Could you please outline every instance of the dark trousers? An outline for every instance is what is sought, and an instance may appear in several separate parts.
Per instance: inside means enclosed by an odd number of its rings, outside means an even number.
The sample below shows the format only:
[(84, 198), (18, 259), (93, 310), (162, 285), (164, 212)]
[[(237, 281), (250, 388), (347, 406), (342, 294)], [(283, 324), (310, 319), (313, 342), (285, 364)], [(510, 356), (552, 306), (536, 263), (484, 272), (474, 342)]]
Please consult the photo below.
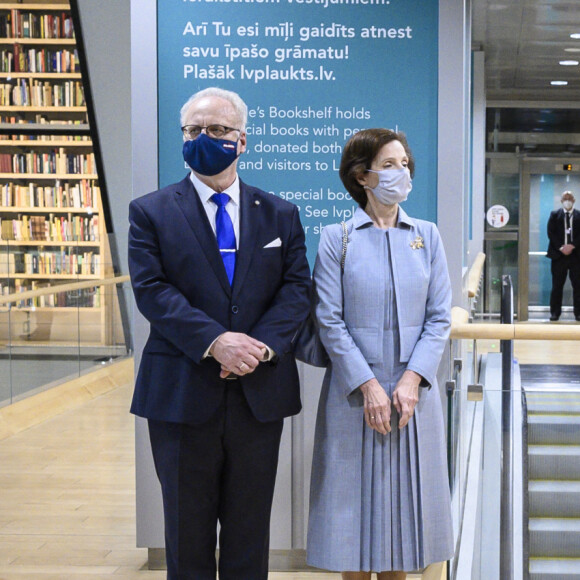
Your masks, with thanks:
[(568, 273), (572, 284), (574, 316), (580, 316), (580, 257), (574, 254), (567, 256), (562, 255), (557, 259), (553, 259), (551, 264), (552, 282), (552, 289), (550, 299), (550, 311), (552, 316), (558, 317), (561, 315), (563, 291), (564, 286)]
[(156, 470), (162, 487), (165, 523), (165, 534), (168, 580), (216, 580), (216, 563), (217, 523), (220, 523), (219, 546), (219, 580), (267, 580), (270, 517), (283, 421), (261, 423), (254, 418), (247, 404), (239, 382), (227, 381), (222, 403), (216, 414), (207, 422), (201, 425), (188, 425), (149, 420), (149, 430)]

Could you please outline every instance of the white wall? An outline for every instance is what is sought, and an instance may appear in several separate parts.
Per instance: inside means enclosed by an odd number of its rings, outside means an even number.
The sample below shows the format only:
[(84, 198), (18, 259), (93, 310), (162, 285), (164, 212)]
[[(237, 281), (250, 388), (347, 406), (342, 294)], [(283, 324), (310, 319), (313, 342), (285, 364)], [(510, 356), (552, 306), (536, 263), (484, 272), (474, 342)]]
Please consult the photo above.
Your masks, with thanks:
[(91, 0), (77, 0), (86, 54), (92, 94), (104, 168), (105, 178), (111, 212), (112, 226), (115, 239), (119, 270), (122, 274), (127, 272), (127, 227), (128, 205), (131, 198), (131, 139), (130, 32), (130, 0), (117, 0), (113, 2), (95, 2)]
[(484, 227), (485, 189), (486, 169), (485, 165), (486, 133), (485, 123), (486, 115), (485, 74), (484, 75), (485, 57), (483, 51), (475, 51), (473, 55), (473, 65), (472, 74), (473, 82), (472, 93), (473, 97), (472, 106), (472, 179), (471, 185), (472, 191), (472, 237), (468, 244), (468, 259), (467, 266), (471, 266), (478, 252), (483, 251)]

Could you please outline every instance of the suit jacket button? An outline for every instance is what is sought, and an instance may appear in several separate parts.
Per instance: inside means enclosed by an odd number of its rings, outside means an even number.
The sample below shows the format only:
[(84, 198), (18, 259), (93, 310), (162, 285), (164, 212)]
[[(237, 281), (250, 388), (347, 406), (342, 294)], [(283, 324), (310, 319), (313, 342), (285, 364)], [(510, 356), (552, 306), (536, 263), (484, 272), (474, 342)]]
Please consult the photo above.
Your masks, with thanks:
[(239, 310), (238, 306), (237, 305), (233, 305), (231, 309), (231, 310), (233, 314), (237, 314)]

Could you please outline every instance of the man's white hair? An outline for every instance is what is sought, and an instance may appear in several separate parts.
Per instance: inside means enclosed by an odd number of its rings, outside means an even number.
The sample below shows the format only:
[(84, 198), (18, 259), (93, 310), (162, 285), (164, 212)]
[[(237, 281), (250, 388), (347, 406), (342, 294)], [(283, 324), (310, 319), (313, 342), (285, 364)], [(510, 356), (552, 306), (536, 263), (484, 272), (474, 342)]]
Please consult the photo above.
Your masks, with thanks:
[(197, 100), (204, 97), (213, 96), (219, 97), (230, 102), (233, 106), (237, 113), (240, 125), (241, 126), (235, 128), (240, 129), (243, 133), (245, 131), (248, 113), (247, 105), (245, 103), (237, 93), (216, 87), (210, 87), (197, 92), (192, 95), (182, 107), (180, 113), (180, 118), (181, 126), (185, 126), (188, 111), (192, 103)]
[(561, 200), (563, 200), (564, 196), (571, 196), (574, 202), (576, 198), (572, 192), (573, 191), (564, 191), (561, 196)]

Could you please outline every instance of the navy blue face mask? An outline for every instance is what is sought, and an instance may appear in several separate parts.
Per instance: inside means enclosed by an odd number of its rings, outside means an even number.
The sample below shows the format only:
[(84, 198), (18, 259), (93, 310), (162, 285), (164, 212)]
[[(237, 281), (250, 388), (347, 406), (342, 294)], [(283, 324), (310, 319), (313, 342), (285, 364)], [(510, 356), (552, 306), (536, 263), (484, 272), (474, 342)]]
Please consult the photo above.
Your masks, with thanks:
[(183, 156), (185, 161), (191, 169), (200, 174), (206, 176), (210, 176), (217, 175), (228, 167), (235, 161), (238, 156), (237, 149), (237, 142), (228, 140), (211, 138), (202, 132), (195, 140), (188, 140), (184, 142), (183, 149)]

